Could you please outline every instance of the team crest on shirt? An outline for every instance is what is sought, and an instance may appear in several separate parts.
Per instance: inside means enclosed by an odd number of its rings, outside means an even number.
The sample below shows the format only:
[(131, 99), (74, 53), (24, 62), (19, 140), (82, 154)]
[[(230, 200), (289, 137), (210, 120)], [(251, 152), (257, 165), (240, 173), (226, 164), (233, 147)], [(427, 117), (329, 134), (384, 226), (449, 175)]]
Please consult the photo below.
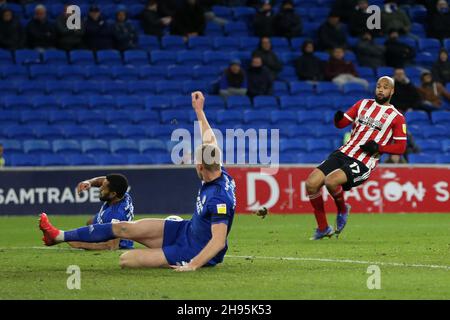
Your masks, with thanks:
[(386, 113), (383, 113), (382, 118), (384, 119), (386, 119), (390, 116)]

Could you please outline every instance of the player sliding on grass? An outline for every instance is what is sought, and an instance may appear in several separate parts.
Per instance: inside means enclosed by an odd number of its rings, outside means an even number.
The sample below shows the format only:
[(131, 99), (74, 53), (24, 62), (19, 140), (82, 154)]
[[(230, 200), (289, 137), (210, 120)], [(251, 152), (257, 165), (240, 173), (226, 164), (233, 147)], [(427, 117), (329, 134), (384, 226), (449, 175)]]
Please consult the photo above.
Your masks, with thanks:
[[(394, 79), (384, 76), (378, 80), (375, 92), (375, 99), (364, 99), (359, 101), (346, 112), (337, 111), (334, 118), (336, 128), (344, 128), (352, 123), (352, 128), (350, 140), (346, 144), (335, 151), (310, 174), (306, 182), (307, 193), (313, 208), (318, 227), (311, 240), (317, 240), (326, 237), (330, 237), (334, 234), (339, 235), (346, 225), (351, 206), (346, 204), (344, 198), (344, 192), (363, 183), (369, 178), (371, 171), (375, 168), (382, 153), (396, 154), (400, 155), (404, 153), (406, 148), (406, 128), (404, 116), (389, 103), (394, 91)], [(324, 184), (334, 199), (337, 207), (336, 230), (328, 225), (321, 190)]]
[[(196, 169), (197, 173), (202, 182), (196, 201), (196, 210), (191, 220), (181, 221), (175, 221), (159, 219), (144, 219), (133, 222), (125, 222), (98, 224), (69, 231), (61, 231), (52, 226), (45, 214), (41, 214), (40, 227), (44, 232), (46, 245), (52, 245), (62, 242), (74, 241), (93, 242), (101, 242), (116, 238), (130, 239), (145, 245), (148, 249), (136, 249), (122, 254), (120, 258), (120, 266), (125, 267), (171, 267), (179, 271), (193, 271), (203, 266), (213, 266), (222, 261), (227, 250), (227, 236), (230, 231), (234, 215), (236, 202), (234, 181), (221, 166), (220, 157), (221, 152), (217, 144), (216, 138), (207, 120), (203, 110), (205, 98), (201, 92), (193, 92), (192, 97), (192, 104), (197, 116), (202, 134), (202, 145), (195, 151)], [(175, 202), (177, 195), (173, 195)]]
[[(127, 192), (128, 186), (128, 182), (126, 177), (120, 174), (108, 174), (110, 175), (90, 179), (80, 182), (77, 187), (77, 192), (80, 193), (93, 187), (99, 188), (99, 197), (100, 201), (105, 201), (97, 214), (87, 222), (87, 225), (124, 221), (132, 221), (134, 216), (133, 212), (134, 208), (131, 196)], [(94, 243), (75, 241), (67, 242), (71, 247), (89, 250), (104, 250), (129, 249), (133, 249), (133, 241), (118, 238), (103, 242)], [(46, 244), (49, 239), (45, 239), (46, 235), (44, 232), (44, 241)]]

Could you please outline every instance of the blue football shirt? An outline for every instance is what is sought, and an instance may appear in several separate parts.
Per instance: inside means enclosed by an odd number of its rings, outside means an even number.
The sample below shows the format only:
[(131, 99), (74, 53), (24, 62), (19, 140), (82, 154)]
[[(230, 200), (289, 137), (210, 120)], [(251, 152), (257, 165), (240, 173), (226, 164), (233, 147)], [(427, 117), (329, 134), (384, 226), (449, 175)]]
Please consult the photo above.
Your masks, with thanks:
[[(93, 223), (96, 224), (111, 223), (113, 220), (118, 221), (132, 221), (134, 217), (134, 209), (132, 199), (129, 193), (125, 193), (124, 198), (119, 202), (110, 206), (106, 201), (102, 206), (99, 212), (94, 216)], [(119, 245), (120, 249), (133, 249), (133, 241), (121, 239)]]
[[(232, 226), (236, 204), (235, 187), (235, 183), (232, 177), (222, 168), (222, 173), (220, 177), (212, 181), (203, 183), (198, 193), (196, 204), (196, 210), (191, 219), (188, 231), (191, 240), (197, 245), (204, 247), (210, 240), (212, 236), (211, 229), (212, 224), (220, 223), (224, 223), (228, 226), (227, 235), (230, 231)], [(213, 258), (214, 262), (218, 263), (222, 262), (228, 247), (227, 245), (217, 256)]]

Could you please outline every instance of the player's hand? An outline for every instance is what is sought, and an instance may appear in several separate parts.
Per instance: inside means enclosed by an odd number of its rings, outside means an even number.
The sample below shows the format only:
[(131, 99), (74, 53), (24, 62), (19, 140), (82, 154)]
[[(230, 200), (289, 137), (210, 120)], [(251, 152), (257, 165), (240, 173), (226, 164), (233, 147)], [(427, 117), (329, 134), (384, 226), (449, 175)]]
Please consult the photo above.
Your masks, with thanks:
[(373, 140), (371, 140), (369, 141), (363, 145), (360, 145), (360, 148), (365, 152), (371, 155), (372, 155), (379, 152), (379, 145)]
[(79, 194), (83, 191), (88, 190), (91, 188), (91, 183), (87, 180), (85, 181), (83, 181), (78, 184), (77, 189), (78, 194)]
[(198, 268), (190, 263), (187, 264), (179, 265), (171, 265), (170, 267), (175, 270), (173, 271), (179, 272), (196, 271), (197, 269)]
[(344, 112), (343, 112), (339, 110), (339, 111), (336, 112), (334, 116), (334, 122), (337, 123), (344, 117)]
[(191, 94), (192, 100), (192, 105), (195, 111), (198, 112), (203, 110), (204, 106), (205, 98), (202, 92), (198, 91), (196, 91)]

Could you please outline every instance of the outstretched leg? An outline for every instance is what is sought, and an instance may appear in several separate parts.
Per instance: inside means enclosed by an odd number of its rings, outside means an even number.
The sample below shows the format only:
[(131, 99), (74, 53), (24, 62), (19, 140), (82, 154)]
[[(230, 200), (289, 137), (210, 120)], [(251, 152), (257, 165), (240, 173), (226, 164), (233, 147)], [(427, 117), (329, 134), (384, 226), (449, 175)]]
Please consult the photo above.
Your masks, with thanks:
[(323, 231), (327, 229), (328, 224), (324, 207), (324, 201), (323, 201), (321, 189), (325, 182), (325, 176), (323, 172), (319, 169), (314, 169), (312, 173), (309, 176), (306, 182), (306, 187), (309, 199), (312, 206), (314, 210), (314, 214), (317, 222), (319, 231)]
[(62, 231), (52, 226), (46, 214), (42, 213), (40, 217), (39, 225), (44, 234), (44, 241), (46, 245), (53, 245), (62, 242), (76, 241), (87, 242), (102, 242), (117, 238), (128, 239), (136, 241), (152, 248), (161, 248), (163, 240), (164, 226), (165, 221), (162, 219), (144, 219), (133, 222), (124, 222), (100, 224), (96, 224), (67, 231)]

